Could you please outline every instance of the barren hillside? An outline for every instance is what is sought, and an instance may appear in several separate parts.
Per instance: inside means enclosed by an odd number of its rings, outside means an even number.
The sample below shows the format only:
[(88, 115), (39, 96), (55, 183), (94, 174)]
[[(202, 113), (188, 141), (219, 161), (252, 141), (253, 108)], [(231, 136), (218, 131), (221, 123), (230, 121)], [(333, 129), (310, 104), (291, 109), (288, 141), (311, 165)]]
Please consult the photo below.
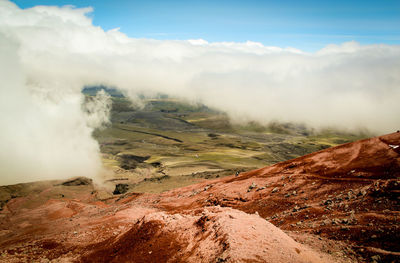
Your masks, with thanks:
[(244, 262), (398, 262), (400, 258), (399, 203), (400, 183), (400, 132), (341, 145), (271, 166), (177, 189), (159, 194), (147, 194), (131, 193), (107, 199), (101, 198), (101, 192), (88, 180), (79, 179), (65, 184), (49, 182), (20, 195), (14, 195), (23, 187), (11, 186), (2, 189), (2, 194), (15, 193), (5, 204), (0, 214), (0, 259), (6, 262)]

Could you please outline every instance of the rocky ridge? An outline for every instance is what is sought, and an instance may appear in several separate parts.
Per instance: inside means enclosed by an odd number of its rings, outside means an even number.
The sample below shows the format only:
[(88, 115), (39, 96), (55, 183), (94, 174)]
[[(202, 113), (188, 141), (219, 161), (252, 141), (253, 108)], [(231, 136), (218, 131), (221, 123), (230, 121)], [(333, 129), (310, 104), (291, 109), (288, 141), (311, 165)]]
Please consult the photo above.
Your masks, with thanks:
[[(52, 191), (51, 187), (41, 192), (13, 198), (5, 204), (0, 214), (0, 260), (7, 262), (51, 261), (56, 262), (307, 262), (398, 262), (400, 258), (399, 204), (400, 182), (400, 132), (331, 148), (264, 168), (177, 189), (160, 194), (145, 194), (129, 193), (106, 199), (100, 198), (97, 190), (83, 191), (74, 198), (68, 196), (58, 199), (46, 199), (46, 192)], [(80, 184), (72, 187), (88, 187)]]

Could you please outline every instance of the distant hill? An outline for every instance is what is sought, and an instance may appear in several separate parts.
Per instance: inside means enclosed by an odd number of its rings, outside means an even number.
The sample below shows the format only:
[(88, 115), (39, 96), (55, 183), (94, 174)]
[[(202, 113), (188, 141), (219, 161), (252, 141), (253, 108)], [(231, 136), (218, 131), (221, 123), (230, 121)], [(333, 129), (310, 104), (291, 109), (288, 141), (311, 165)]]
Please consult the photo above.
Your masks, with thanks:
[(87, 86), (83, 88), (82, 93), (86, 95), (93, 96), (94, 96), (101, 90), (103, 90), (111, 96), (114, 97), (123, 98), (125, 97), (123, 93), (118, 90), (114, 88), (110, 88), (103, 85), (98, 85), (100, 86)]

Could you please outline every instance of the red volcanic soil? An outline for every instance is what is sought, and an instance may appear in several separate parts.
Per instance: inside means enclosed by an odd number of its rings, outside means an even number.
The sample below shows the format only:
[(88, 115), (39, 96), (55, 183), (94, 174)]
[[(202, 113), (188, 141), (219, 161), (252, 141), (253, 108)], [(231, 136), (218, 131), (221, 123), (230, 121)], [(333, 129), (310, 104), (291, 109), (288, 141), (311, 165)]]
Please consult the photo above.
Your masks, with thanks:
[(7, 262), (400, 262), (400, 215), (399, 210), (400, 186), (400, 133), (394, 133), (328, 149), (261, 169), (177, 189), (160, 194), (142, 194), (130, 193), (103, 201), (98, 200), (96, 190), (73, 185), (78, 193), (75, 199), (67, 197), (48, 200), (43, 192), (51, 192), (51, 187), (41, 192), (14, 198), (7, 202), (0, 213), (0, 262)]

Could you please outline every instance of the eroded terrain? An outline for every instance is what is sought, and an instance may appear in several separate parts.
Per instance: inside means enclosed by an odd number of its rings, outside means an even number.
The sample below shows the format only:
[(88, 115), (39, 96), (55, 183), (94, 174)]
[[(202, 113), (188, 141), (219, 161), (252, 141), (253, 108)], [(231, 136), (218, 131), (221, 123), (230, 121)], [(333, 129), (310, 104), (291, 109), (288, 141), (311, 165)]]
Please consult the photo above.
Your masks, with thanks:
[[(359, 141), (334, 147), (264, 168), (211, 180), (157, 194), (131, 192), (104, 199), (91, 181), (81, 178), (65, 182), (46, 182), (20, 197), (15, 196), (4, 205), (1, 214), (0, 236), (1, 260), (8, 262), (52, 261), (57, 262), (376, 262), (399, 262), (399, 220), (400, 132), (387, 135)], [(64, 195), (57, 198), (48, 197), (57, 194)]]

